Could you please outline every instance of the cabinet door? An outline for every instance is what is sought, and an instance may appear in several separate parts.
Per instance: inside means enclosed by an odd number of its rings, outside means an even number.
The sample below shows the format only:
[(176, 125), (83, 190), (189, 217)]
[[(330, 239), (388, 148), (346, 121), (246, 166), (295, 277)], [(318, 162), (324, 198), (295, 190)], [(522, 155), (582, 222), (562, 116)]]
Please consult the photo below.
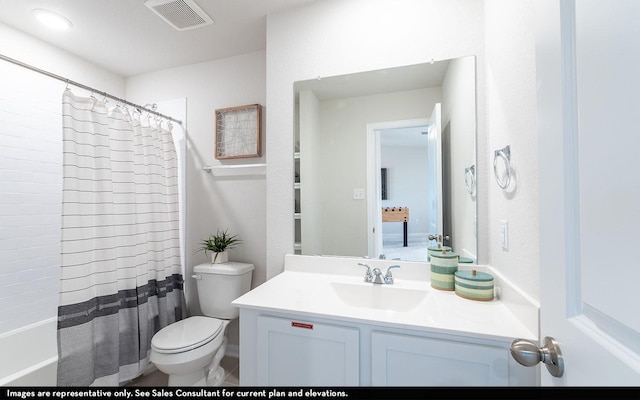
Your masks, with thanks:
[(508, 355), (506, 349), (481, 345), (381, 332), (372, 332), (372, 385), (377, 386), (471, 386), (508, 385)]
[(359, 331), (355, 328), (265, 316), (259, 316), (257, 323), (257, 384), (267, 386), (359, 386)]

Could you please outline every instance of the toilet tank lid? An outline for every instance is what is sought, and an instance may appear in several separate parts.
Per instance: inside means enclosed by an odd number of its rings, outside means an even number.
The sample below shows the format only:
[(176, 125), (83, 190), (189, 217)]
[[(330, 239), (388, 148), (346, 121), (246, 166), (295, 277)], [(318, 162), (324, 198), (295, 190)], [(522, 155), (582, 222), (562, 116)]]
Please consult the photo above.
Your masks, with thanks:
[(218, 264), (207, 263), (201, 264), (194, 267), (194, 273), (210, 274), (229, 275), (241, 275), (251, 271), (254, 269), (254, 265), (249, 263), (231, 262), (225, 263), (216, 263)]

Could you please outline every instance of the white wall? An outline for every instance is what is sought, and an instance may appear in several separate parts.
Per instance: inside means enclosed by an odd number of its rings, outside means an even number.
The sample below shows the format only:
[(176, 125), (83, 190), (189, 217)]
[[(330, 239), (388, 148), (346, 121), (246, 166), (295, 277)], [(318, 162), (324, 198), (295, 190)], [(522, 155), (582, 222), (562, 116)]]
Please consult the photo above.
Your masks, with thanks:
[(69, 79), (106, 92), (119, 97), (124, 96), (125, 92), (125, 83), (122, 77), (64, 51), (51, 46), (0, 23), (0, 53), (4, 55)]
[[(380, 0), (325, 0), (267, 17), (267, 124), (268, 129), (267, 146), (269, 165), (267, 176), (267, 277), (272, 277), (282, 271), (285, 253), (293, 253), (294, 234), (292, 221), (294, 196), (291, 181), (293, 174), (293, 85), (295, 81), (399, 66), (471, 55), (476, 55), (478, 62), (478, 130), (481, 138), (485, 137), (484, 118), (484, 33), (483, 2), (475, 0), (401, 0), (391, 3)], [(479, 214), (479, 224), (483, 223), (486, 217)], [(485, 195), (479, 192), (479, 201)], [(480, 151), (486, 147), (479, 143)], [(481, 157), (478, 162), (487, 163)]]
[[(0, 60), (0, 278), (4, 284), (0, 288), (0, 347), (3, 351), (3, 358), (15, 361), (3, 363), (0, 369), (0, 384), (33, 385), (50, 385), (56, 383), (55, 366), (57, 358), (56, 333), (60, 256), (60, 224), (62, 189), (62, 155), (61, 98), (66, 83)], [(0, 25), (0, 54), (119, 96), (124, 93), (124, 79), (85, 61), (33, 39), (4, 25)], [(86, 91), (72, 87), (73, 92), (89, 95)]]
[[(481, 166), (489, 173), (488, 180), (482, 184), (488, 187), (489, 193), (488, 202), (479, 204), (489, 210), (487, 247), (489, 263), (535, 299), (539, 299), (539, 282), (538, 175), (538, 159), (536, 125), (536, 94), (535, 45), (533, 23), (533, 0), (486, 0), (485, 5), (486, 72), (487, 104), (488, 159)], [(513, 175), (513, 182), (507, 191), (500, 190), (493, 176), (493, 151), (510, 144)], [(505, 251), (500, 244), (499, 224), (502, 219), (508, 221), (509, 249)], [(554, 231), (543, 234), (553, 235)]]
[(456, 59), (451, 61), (442, 86), (443, 95), (442, 110), (442, 126), (444, 130), (448, 126), (451, 140), (451, 175), (450, 179), (451, 187), (452, 217), (453, 247), (460, 255), (475, 259), (477, 255), (477, 239), (475, 227), (476, 223), (476, 197), (469, 194), (465, 184), (464, 169), (476, 164), (476, 149), (475, 140), (470, 139), (476, 135), (476, 120), (475, 59), (470, 57)]

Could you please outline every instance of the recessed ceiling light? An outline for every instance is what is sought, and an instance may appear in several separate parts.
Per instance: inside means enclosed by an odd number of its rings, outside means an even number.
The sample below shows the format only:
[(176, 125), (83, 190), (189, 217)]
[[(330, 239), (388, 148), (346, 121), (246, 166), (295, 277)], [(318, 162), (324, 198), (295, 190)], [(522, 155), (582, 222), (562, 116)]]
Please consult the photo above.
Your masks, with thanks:
[(32, 13), (38, 21), (47, 26), (54, 29), (61, 30), (65, 30), (71, 28), (72, 24), (70, 20), (63, 16), (59, 14), (49, 10), (41, 9), (33, 9)]

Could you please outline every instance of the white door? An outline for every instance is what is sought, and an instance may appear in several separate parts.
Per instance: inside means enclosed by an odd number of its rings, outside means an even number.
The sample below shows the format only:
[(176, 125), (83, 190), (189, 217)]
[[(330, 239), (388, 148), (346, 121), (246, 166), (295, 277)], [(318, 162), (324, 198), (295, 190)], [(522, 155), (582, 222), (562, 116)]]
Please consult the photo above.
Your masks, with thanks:
[(427, 154), (428, 162), (428, 172), (427, 176), (429, 189), (427, 201), (428, 217), (428, 227), (430, 235), (443, 235), (443, 209), (442, 186), (442, 169), (441, 116), (441, 104), (437, 103), (434, 107), (430, 120), (428, 132)]
[(637, 75), (640, 70), (640, 3), (636, 0), (582, 0), (578, 1), (536, 0), (536, 41), (538, 106), (541, 293), (540, 337), (555, 337), (563, 354), (564, 374), (558, 378), (551, 376), (543, 366), (541, 372), (541, 385), (636, 386), (640, 384), (640, 266), (637, 256), (640, 234), (640, 174), (638, 170), (638, 153), (640, 149), (640, 80)]

